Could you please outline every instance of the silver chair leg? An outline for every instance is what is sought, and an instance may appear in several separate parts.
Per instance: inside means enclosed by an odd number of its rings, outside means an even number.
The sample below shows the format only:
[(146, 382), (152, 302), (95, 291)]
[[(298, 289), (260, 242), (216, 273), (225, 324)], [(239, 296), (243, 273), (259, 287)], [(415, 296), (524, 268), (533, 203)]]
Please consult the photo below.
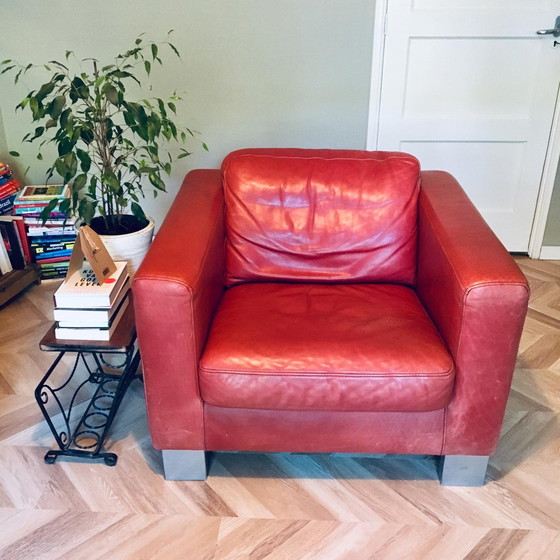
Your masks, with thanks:
[(206, 480), (207, 476), (206, 453), (202, 450), (163, 450), (162, 453), (164, 472), (164, 476), (166, 480), (190, 481), (201, 480)]
[(441, 458), (442, 462), (440, 475), (441, 485), (446, 486), (483, 486), (485, 479), (489, 456), (457, 455), (448, 455)]

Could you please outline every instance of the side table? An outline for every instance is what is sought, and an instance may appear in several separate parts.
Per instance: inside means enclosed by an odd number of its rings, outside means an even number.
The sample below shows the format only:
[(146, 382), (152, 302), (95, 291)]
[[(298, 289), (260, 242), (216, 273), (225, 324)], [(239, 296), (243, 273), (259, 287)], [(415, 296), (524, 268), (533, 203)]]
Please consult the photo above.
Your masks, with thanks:
[[(136, 336), (133, 305), (131, 301), (109, 341), (64, 340), (56, 339), (54, 323), (39, 343), (41, 350), (59, 353), (35, 390), (35, 398), (58, 444), (59, 450), (49, 450), (44, 457), (46, 463), (53, 464), (59, 456), (79, 457), (94, 460), (102, 459), (106, 465), (113, 466), (117, 463), (117, 454), (103, 451), (103, 446), (122, 399), (131, 381), (142, 376), (136, 373), (140, 362), (140, 356), (135, 344)], [(76, 357), (69, 373), (67, 367), (60, 376), (64, 363), (60, 363), (65, 353), (75, 353)], [(85, 404), (85, 411), (78, 415), (76, 410)]]

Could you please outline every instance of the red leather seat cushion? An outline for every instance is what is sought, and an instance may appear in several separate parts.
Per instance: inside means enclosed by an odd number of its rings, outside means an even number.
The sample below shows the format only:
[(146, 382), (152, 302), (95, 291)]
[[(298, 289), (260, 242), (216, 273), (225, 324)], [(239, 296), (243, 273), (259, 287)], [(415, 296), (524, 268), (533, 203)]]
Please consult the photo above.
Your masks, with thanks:
[(404, 153), (327, 150), (276, 149), (239, 150), (227, 156), (222, 165), (226, 206), (226, 282), (228, 286), (248, 281), (363, 282), (391, 282), (413, 285), (415, 280), (417, 231), (417, 201), (419, 189), (419, 162), (413, 157)]
[(454, 366), (448, 351), (412, 289), (404, 286), (383, 284), (342, 285), (257, 283), (236, 286), (227, 290), (215, 317), (200, 365), (200, 388), (203, 401), (216, 406), (256, 409), (338, 411), (392, 411), (413, 412), (437, 410), (448, 405), (453, 388)]

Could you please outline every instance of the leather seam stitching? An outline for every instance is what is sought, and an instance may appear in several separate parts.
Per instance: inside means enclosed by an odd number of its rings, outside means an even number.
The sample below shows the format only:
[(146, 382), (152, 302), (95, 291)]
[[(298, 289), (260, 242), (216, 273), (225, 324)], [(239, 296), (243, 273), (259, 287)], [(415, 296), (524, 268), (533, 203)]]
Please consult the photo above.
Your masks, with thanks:
[(228, 374), (269, 377), (296, 377), (300, 378), (313, 377), (321, 379), (341, 378), (380, 379), (402, 378), (421, 379), (428, 379), (435, 378), (444, 379), (454, 375), (455, 369), (450, 370), (442, 373), (428, 374), (401, 373), (397, 374), (375, 373), (362, 374), (358, 373), (337, 373), (315, 372), (269, 372), (265, 373), (222, 369), (224, 370), (217, 370), (200, 367), (200, 372), (211, 375), (224, 375)]

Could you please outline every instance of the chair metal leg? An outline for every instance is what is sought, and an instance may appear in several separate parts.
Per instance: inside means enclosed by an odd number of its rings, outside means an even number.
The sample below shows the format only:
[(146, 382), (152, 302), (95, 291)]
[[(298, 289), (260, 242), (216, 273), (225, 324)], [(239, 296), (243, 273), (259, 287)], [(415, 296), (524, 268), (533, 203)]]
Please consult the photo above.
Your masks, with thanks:
[(448, 455), (442, 457), (441, 471), (440, 474), (441, 485), (446, 486), (468, 486), (472, 487), (484, 485), (489, 456), (457, 455)]
[(165, 480), (189, 481), (202, 480), (206, 480), (207, 476), (206, 453), (202, 450), (162, 450), (164, 473)]

